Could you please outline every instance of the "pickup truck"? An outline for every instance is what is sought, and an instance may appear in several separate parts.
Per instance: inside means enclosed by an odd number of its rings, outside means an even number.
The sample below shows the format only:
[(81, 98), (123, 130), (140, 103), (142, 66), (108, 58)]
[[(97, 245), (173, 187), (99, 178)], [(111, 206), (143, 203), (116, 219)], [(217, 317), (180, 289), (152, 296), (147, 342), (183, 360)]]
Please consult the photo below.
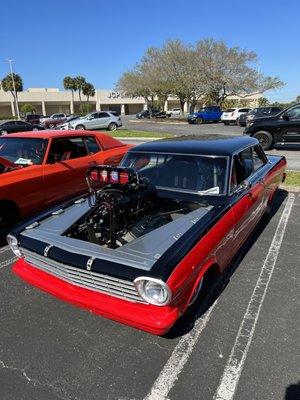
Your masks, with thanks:
[(220, 118), (221, 118), (222, 112), (219, 106), (210, 106), (202, 108), (196, 112), (189, 114), (187, 120), (189, 124), (201, 124), (205, 122), (219, 122)]

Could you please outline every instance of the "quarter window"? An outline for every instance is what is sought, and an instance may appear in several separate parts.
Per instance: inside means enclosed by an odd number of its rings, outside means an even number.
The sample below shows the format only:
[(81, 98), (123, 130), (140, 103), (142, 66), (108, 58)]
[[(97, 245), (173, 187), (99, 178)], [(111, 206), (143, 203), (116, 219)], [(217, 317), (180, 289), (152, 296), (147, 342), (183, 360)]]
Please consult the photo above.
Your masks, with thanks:
[(95, 138), (91, 137), (88, 137), (84, 139), (88, 150), (89, 155), (95, 154), (101, 150), (97, 142), (96, 142)]
[(253, 163), (254, 171), (258, 170), (261, 167), (265, 164), (265, 160), (264, 160), (262, 155), (261, 154), (257, 149), (256, 146), (253, 150)]
[(109, 117), (109, 114), (105, 112), (100, 112), (99, 115), (98, 119), (99, 118), (104, 118)]

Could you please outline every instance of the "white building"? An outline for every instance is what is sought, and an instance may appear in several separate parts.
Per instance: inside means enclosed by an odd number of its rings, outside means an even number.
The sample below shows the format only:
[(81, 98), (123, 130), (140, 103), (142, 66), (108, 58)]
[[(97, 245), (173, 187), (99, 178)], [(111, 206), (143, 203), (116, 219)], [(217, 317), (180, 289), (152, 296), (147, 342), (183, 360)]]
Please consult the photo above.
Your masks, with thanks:
[[(74, 92), (74, 98), (73, 100), (71, 91), (62, 91), (57, 88), (30, 88), (25, 91), (19, 92), (18, 97), (19, 109), (23, 104), (28, 103), (34, 106), (36, 114), (50, 115), (57, 112), (63, 112), (67, 114), (73, 114), (80, 113), (80, 102), (78, 92)], [(110, 90), (96, 90), (95, 96), (91, 97), (89, 101), (89, 107), (90, 111), (111, 110), (117, 111), (120, 115), (134, 114), (146, 108), (146, 104), (144, 98), (133, 98), (123, 97), (117, 92)], [(16, 112), (12, 94), (4, 91), (0, 89), (0, 116), (15, 116)], [(169, 110), (176, 107), (180, 107), (178, 99), (170, 98), (165, 104), (165, 110)], [(250, 105), (255, 106), (258, 96), (255, 94), (246, 98)], [(86, 97), (82, 94), (82, 102), (86, 103)], [(188, 111), (187, 106), (185, 104), (185, 111)]]

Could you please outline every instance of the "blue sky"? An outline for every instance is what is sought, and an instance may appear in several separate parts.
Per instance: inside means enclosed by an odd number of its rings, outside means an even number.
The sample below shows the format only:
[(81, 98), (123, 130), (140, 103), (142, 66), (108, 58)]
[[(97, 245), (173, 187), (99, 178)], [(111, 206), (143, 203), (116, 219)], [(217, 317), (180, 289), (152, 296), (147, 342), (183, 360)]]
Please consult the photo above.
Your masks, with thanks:
[(62, 78), (67, 75), (83, 75), (98, 88), (112, 88), (123, 71), (130, 68), (138, 61), (149, 46), (161, 46), (166, 39), (178, 38), (191, 43), (206, 37), (225, 40), (230, 46), (239, 46), (256, 52), (259, 58), (262, 72), (269, 75), (278, 75), (286, 84), (283, 89), (265, 93), (270, 100), (289, 101), (300, 95), (300, 53), (299, 49), (300, 37), (299, 0), (288, 0), (284, 2), (276, 0), (254, 0), (250, 1), (218, 0), (185, 2), (176, 0), (152, 1), (108, 1), (49, 0), (39, 1), (33, 0), (6, 2), (1, 5), (0, 43), (0, 78), (8, 73), (8, 65), (4, 60), (8, 58), (15, 59), (14, 70), (23, 77), (24, 87), (62, 87)]

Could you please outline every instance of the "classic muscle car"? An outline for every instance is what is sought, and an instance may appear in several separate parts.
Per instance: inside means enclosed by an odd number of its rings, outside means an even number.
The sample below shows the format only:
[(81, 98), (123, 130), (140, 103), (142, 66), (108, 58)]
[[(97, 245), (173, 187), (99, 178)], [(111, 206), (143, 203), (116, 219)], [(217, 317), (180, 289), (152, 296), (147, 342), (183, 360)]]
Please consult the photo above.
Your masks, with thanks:
[(199, 302), (208, 283), (222, 272), (265, 213), (269, 211), (278, 187), (285, 177), (286, 159), (279, 156), (266, 156), (256, 139), (247, 137), (215, 138), (180, 137), (142, 144), (130, 150), (124, 158), (119, 167), (95, 164), (88, 169), (87, 176), (90, 192), (88, 196), (80, 197), (45, 212), (15, 229), (7, 238), (11, 248), (19, 258), (13, 268), (14, 273), (27, 282), (63, 300), (92, 311), (103, 316), (158, 335), (166, 333), (181, 315)]
[(0, 137), (0, 239), (9, 226), (21, 218), (26, 217), (40, 211), (45, 208), (58, 203), (64, 199), (86, 191), (87, 187), (85, 177), (85, 172), (91, 162), (118, 164), (131, 146), (125, 145), (119, 141), (107, 135), (98, 132), (50, 131), (16, 133)]

